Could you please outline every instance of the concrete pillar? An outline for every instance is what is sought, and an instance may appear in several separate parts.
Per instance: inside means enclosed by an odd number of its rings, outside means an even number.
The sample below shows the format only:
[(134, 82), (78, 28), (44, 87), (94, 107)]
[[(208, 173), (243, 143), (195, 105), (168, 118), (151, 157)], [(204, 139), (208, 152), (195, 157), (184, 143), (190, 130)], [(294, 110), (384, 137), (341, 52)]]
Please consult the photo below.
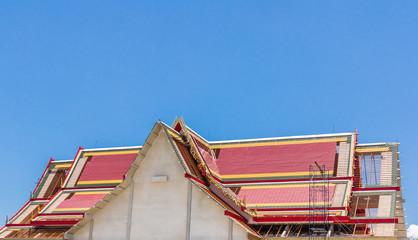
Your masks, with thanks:
[(133, 204), (134, 188), (134, 182), (132, 178), (128, 177), (126, 177), (126, 180), (130, 182), (130, 191), (128, 207), (127, 227), (126, 234), (126, 240), (130, 240), (131, 231), (132, 213)]
[(187, 214), (186, 231), (186, 240), (190, 240), (191, 224), (191, 214), (192, 196), (192, 184), (189, 180), (188, 182), (188, 188), (187, 205)]
[(92, 240), (93, 239), (93, 235), (94, 221), (93, 217), (90, 215), (86, 214), (85, 217), (85, 218), (90, 220), (89, 233), (88, 240)]
[(228, 240), (233, 240), (233, 222), (231, 218), (229, 218), (228, 226), (229, 224), (228, 233)]

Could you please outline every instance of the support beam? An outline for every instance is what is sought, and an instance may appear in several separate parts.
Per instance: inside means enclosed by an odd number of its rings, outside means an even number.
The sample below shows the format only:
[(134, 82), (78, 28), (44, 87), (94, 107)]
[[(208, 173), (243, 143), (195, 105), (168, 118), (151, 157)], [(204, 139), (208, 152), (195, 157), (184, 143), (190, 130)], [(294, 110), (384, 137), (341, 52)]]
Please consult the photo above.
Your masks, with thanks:
[(334, 232), (334, 224), (331, 224), (329, 230), (327, 234), (327, 238), (329, 238)]
[(280, 225), (280, 227), (277, 232), (275, 236), (277, 238), (283, 226), (284, 225)]
[(89, 233), (88, 240), (92, 240), (93, 238), (93, 232), (94, 224), (94, 220), (92, 216), (88, 214), (86, 214), (85, 217), (86, 219), (90, 220)]
[(233, 240), (233, 222), (231, 218), (228, 218), (229, 222), (228, 223), (229, 228), (228, 229), (228, 240)]
[(287, 236), (287, 232), (289, 231), (290, 226), (288, 225), (287, 224), (282, 234), (281, 233), (281, 237), (286, 237)]
[(191, 224), (191, 213), (192, 195), (192, 185), (191, 181), (188, 181), (188, 188), (187, 205), (187, 214), (186, 231), (186, 240), (190, 240)]
[(128, 207), (128, 216), (127, 221), (126, 236), (126, 240), (130, 240), (131, 232), (132, 213), (133, 204), (134, 190), (134, 182), (132, 178), (128, 177), (124, 178), (129, 182), (131, 183), (130, 186), (130, 191)]

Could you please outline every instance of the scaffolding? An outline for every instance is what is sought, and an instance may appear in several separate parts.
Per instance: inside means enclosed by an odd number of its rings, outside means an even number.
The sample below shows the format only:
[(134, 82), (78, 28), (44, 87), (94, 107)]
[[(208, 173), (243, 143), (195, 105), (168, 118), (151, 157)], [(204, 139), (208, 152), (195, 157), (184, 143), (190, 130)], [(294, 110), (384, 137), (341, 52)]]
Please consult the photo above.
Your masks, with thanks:
[(325, 165), (320, 166), (316, 161), (314, 165), (310, 165), (309, 170), (309, 179), (310, 177), (309, 186), (309, 239), (327, 239), (329, 236), (330, 227), (329, 220), (329, 170), (325, 169)]

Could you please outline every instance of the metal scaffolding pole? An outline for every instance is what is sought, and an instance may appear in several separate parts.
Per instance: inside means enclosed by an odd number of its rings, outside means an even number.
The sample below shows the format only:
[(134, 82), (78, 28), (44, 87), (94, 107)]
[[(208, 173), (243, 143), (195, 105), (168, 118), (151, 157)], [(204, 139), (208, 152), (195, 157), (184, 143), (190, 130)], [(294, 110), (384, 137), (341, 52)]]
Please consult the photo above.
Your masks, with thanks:
[(309, 233), (309, 239), (327, 239), (328, 232), (330, 228), (329, 219), (329, 209), (330, 205), (329, 192), (329, 170), (325, 169), (325, 165), (320, 166), (316, 161), (314, 165), (310, 165), (309, 170)]

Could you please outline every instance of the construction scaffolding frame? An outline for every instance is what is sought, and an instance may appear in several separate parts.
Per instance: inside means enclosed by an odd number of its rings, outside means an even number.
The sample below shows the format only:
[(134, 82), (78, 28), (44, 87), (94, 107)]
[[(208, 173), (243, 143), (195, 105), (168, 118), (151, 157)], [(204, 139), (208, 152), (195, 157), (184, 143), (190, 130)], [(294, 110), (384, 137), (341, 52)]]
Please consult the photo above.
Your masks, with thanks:
[(314, 165), (310, 165), (309, 170), (309, 233), (309, 239), (327, 239), (329, 236), (330, 227), (329, 220), (329, 209), (330, 205), (329, 192), (329, 170), (325, 169), (325, 165), (320, 166), (316, 161)]

